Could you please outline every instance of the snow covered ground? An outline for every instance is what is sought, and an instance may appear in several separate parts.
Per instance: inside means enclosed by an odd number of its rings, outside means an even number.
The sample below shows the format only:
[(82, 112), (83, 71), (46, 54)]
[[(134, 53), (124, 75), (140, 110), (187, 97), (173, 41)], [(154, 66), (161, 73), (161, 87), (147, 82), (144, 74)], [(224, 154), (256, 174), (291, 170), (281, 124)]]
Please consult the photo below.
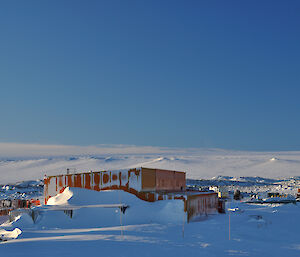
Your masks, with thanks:
[[(17, 239), (0, 242), (0, 252), (5, 256), (62, 256), (77, 256), (98, 254), (108, 256), (193, 256), (197, 255), (212, 256), (300, 256), (300, 241), (298, 236), (300, 227), (299, 219), (300, 209), (300, 204), (274, 205), (250, 205), (243, 202), (235, 201), (227, 203), (227, 208), (231, 210), (224, 214), (205, 216), (199, 222), (185, 223), (181, 211), (182, 206), (174, 206), (174, 200), (158, 203), (150, 203), (142, 201), (125, 192), (96, 192), (83, 189), (71, 189), (72, 195), (71, 199), (69, 191), (67, 196), (69, 207), (77, 206), (72, 214), (66, 211), (64, 212), (54, 206), (49, 208), (41, 207), (35, 209), (36, 214), (34, 223), (31, 215), (25, 213), (14, 222), (2, 227), (7, 231), (12, 231), (16, 228), (20, 228), (22, 232)], [(125, 214), (121, 214), (118, 208), (108, 208), (94, 207), (95, 204), (120, 203), (120, 201), (130, 205)], [(84, 204), (85, 208), (77, 208)], [(89, 204), (94, 206), (88, 208)]]
[[(97, 192), (81, 189), (70, 189), (67, 203), (69, 207), (64, 212), (55, 206), (47, 207), (43, 206), (21, 213), (15, 212), (15, 221), (1, 226), (5, 231), (15, 231), (10, 234), (18, 238), (0, 243), (0, 256), (76, 256), (91, 255), (122, 256), (291, 256), (300, 256), (299, 222), (300, 212), (300, 203), (292, 204), (254, 205), (238, 201), (227, 202), (228, 213), (206, 216), (198, 222), (186, 223), (182, 213), (183, 206), (170, 201), (163, 203), (146, 203), (124, 192)], [(295, 194), (300, 184), (300, 152), (248, 152), (213, 149), (188, 149), (124, 146), (97, 146), (89, 147), (0, 144), (0, 173), (1, 197), (29, 198), (42, 193), (41, 180), (45, 174), (50, 175), (65, 173), (67, 168), (72, 172), (125, 169), (133, 167), (147, 167), (171, 169), (187, 172), (187, 176), (190, 184), (203, 186), (214, 185), (226, 185), (230, 190), (239, 189), (243, 192), (275, 192)], [(116, 204), (129, 204), (130, 207), (122, 215)], [(16, 233), (15, 227), (21, 229), (22, 233)], [(103, 204), (111, 206), (103, 209)], [(64, 199), (58, 199), (64, 204)]]

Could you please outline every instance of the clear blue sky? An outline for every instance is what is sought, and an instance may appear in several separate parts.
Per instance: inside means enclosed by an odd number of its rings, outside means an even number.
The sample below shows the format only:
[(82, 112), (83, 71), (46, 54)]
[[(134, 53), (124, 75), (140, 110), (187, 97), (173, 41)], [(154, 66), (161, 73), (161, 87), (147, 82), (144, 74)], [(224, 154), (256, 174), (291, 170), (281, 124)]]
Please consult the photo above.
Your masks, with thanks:
[(79, 0), (21, 1), (0, 1), (0, 142), (22, 142), (87, 145), (94, 144), (124, 144), (189, 147), (212, 147), (249, 150), (300, 150), (300, 0), (280, 1), (273, 0), (229, 1), (195, 1), (157, 0), (149, 1)]

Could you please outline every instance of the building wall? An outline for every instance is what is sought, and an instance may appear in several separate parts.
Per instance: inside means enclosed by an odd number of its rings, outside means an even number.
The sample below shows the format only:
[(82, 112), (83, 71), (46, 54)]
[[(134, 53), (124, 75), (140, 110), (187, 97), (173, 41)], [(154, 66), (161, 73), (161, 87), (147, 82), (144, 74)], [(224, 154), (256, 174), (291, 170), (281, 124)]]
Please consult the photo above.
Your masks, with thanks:
[(142, 178), (142, 185), (141, 187), (143, 191), (156, 191), (156, 171), (155, 169), (145, 168), (141, 168)]
[(185, 172), (180, 172), (168, 170), (156, 169), (145, 168), (141, 168), (142, 176), (142, 190), (145, 191), (157, 191), (155, 192), (164, 191), (184, 191), (186, 187), (186, 179)]
[(218, 197), (217, 193), (202, 193), (198, 194), (188, 195), (187, 198), (186, 202), (187, 218), (188, 222), (192, 221), (197, 218), (206, 215), (215, 213), (218, 211), (219, 203)]
[[(162, 192), (166, 191), (169, 192), (184, 191), (186, 181), (184, 172), (179, 172), (166, 170), (143, 168), (138, 169), (134, 169), (119, 171), (104, 171), (74, 174), (69, 174), (46, 177), (44, 190), (45, 200), (45, 204), (50, 197), (62, 192), (67, 187), (71, 187), (84, 188), (98, 191), (105, 190), (119, 189), (130, 192), (145, 198), (143, 193), (145, 192), (148, 199), (148, 193), (155, 192)], [(150, 197), (151, 200), (154, 197)]]
[(185, 174), (184, 172), (180, 172), (164, 170), (157, 169), (156, 172), (156, 191), (184, 191), (186, 186)]
[(76, 174), (72, 174), (53, 176), (46, 177), (44, 181), (44, 193), (45, 205), (51, 196), (54, 196), (59, 193), (63, 192), (66, 187), (70, 187), (81, 188), (89, 189), (97, 191), (106, 190), (118, 189), (126, 191), (134, 191), (138, 192), (141, 191), (141, 180), (140, 171), (134, 169), (126, 171), (105, 171), (84, 173)]

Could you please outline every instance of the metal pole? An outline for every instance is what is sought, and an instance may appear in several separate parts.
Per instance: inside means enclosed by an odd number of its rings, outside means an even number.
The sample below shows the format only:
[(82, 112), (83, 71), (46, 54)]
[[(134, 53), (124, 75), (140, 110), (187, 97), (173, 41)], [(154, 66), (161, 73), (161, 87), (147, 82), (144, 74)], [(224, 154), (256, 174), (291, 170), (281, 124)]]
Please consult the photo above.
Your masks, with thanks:
[(183, 209), (183, 219), (182, 234), (183, 239), (184, 237), (184, 233), (185, 231), (184, 232), (185, 226), (184, 228), (185, 222), (185, 207), (187, 212), (187, 193), (185, 190), (185, 199)]
[(122, 217), (122, 212), (121, 201), (120, 190), (118, 190), (118, 192), (120, 207), (119, 211), (120, 213), (120, 218), (121, 232), (121, 236), (123, 239), (123, 232)]
[(121, 235), (123, 238), (123, 232), (122, 219), (122, 212), (120, 208), (120, 217), (121, 231)]
[(230, 225), (230, 211), (229, 213), (229, 240), (231, 240), (231, 236)]
[[(231, 220), (230, 218), (231, 214), (230, 216), (231, 211), (230, 210), (228, 211), (229, 213), (229, 240), (231, 240)], [(229, 193), (229, 208), (228, 209), (231, 209), (231, 198)]]
[(184, 228), (185, 219), (184, 215), (185, 217), (185, 213), (183, 210), (183, 221), (182, 232), (182, 236), (184, 239)]

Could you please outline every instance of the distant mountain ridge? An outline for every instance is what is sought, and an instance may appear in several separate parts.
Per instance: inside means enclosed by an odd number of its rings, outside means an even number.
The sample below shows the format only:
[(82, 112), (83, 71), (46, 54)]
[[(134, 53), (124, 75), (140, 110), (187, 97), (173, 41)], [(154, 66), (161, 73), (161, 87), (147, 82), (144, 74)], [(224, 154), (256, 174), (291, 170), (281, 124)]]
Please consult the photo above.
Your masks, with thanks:
[(257, 183), (260, 178), (279, 179), (300, 176), (300, 151), (276, 152), (266, 152), (238, 151), (219, 149), (173, 148), (158, 147), (120, 146), (110, 146), (106, 145), (90, 146), (55, 146), (0, 143), (0, 184), (12, 183), (31, 180), (42, 179), (45, 174), (49, 175), (53, 175), (65, 173), (67, 168), (74, 172), (81, 172), (93, 170), (110, 170), (127, 169), (144, 166), (143, 167), (167, 169), (187, 172), (187, 178), (192, 179), (209, 179), (213, 178), (231, 181), (238, 179), (241, 183), (243, 179), (250, 182), (250, 177), (255, 177)]

